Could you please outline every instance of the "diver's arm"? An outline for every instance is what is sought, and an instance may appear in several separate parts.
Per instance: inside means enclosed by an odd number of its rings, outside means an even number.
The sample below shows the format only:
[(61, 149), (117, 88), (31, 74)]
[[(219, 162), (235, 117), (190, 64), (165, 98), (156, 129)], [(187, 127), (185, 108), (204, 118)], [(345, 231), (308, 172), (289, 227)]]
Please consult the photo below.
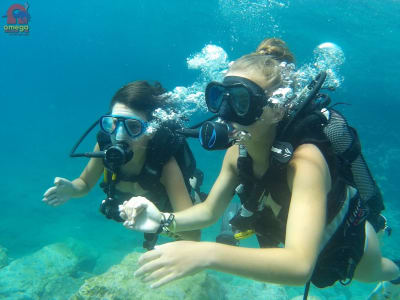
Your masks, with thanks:
[(233, 146), (227, 150), (220, 173), (205, 201), (183, 211), (177, 212), (175, 215), (176, 226), (175, 230), (178, 232), (181, 231), (205, 228), (216, 222), (223, 213), (234, 195), (234, 191), (238, 183), (237, 173), (235, 168), (238, 155), (238, 146)]
[[(182, 173), (179, 166), (174, 157), (172, 157), (163, 167), (162, 175), (160, 181), (165, 187), (167, 193), (170, 200), (173, 211), (176, 212), (184, 210), (193, 206), (193, 204), (185, 184)], [(195, 230), (193, 231), (189, 231), (181, 232), (180, 235), (183, 239), (187, 240), (200, 241), (200, 230)]]
[(212, 245), (213, 249), (210, 253), (210, 268), (252, 278), (263, 281), (291, 285), (303, 285), (310, 279), (321, 247), (321, 243), (326, 221), (327, 195), (330, 189), (330, 176), (328, 167), (324, 158), (318, 148), (313, 145), (303, 145), (298, 148), (288, 168), (288, 181), (292, 194), (286, 229), (285, 248), (259, 249), (250, 249), (221, 245)]
[[(203, 228), (215, 223), (223, 213), (233, 196), (235, 187), (237, 186), (238, 180), (237, 175), (235, 171), (235, 167), (238, 154), (238, 146), (233, 146), (226, 153), (221, 171), (210, 193), (205, 201), (196, 205), (175, 213), (175, 221), (174, 228), (175, 232), (189, 231)], [(121, 218), (125, 220), (124, 225), (127, 229), (137, 230), (145, 232), (155, 232), (159, 229), (160, 223), (163, 218), (168, 219), (170, 214), (160, 212), (157, 207), (147, 199), (143, 197), (132, 197), (129, 201), (125, 201), (119, 208)], [(188, 192), (177, 192), (172, 190), (169, 192), (177, 194), (177, 198)], [(168, 177), (169, 181), (173, 179)], [(170, 199), (175, 199), (175, 196)]]
[[(76, 198), (84, 196), (93, 188), (101, 176), (104, 170), (103, 162), (101, 158), (91, 158), (79, 177), (72, 181), (72, 183), (75, 189), (74, 193), (72, 197)], [(94, 149), (94, 152), (101, 151), (97, 143)]]
[[(47, 204), (53, 206), (58, 206), (66, 202), (71, 198), (76, 198), (81, 197), (87, 194), (96, 183), (100, 177), (103, 170), (103, 163), (101, 159), (97, 158), (91, 158), (89, 162), (80, 176), (80, 177), (72, 181), (64, 178), (58, 177), (54, 178), (54, 185), (45, 191), (42, 201)], [(99, 151), (98, 145), (95, 146), (95, 151)]]
[(297, 149), (288, 169), (288, 183), (292, 193), (286, 230), (285, 248), (268, 248), (260, 249), (240, 247), (208, 242), (189, 242), (185, 241), (165, 244), (141, 256), (139, 260), (141, 267), (135, 274), (147, 281), (153, 281), (153, 287), (157, 287), (176, 279), (208, 268), (250, 278), (261, 281), (289, 285), (303, 285), (310, 279), (321, 247), (321, 242), (326, 221), (327, 195), (330, 188), (330, 174), (324, 158), (318, 148), (312, 145), (304, 145)]

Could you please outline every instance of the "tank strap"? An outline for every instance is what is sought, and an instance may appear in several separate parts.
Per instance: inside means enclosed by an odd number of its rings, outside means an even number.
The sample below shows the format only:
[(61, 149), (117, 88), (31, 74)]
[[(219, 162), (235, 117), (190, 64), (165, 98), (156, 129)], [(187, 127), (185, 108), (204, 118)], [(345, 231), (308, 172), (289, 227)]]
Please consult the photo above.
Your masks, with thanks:
[(305, 286), (305, 288), (303, 296), (303, 300), (307, 300), (308, 298), (308, 297), (310, 286), (311, 281), (308, 281)]
[(361, 153), (361, 146), (357, 131), (352, 127), (348, 126), (350, 133), (352, 136), (352, 141), (348, 148), (342, 153), (338, 155), (347, 162), (345, 163), (351, 164)]

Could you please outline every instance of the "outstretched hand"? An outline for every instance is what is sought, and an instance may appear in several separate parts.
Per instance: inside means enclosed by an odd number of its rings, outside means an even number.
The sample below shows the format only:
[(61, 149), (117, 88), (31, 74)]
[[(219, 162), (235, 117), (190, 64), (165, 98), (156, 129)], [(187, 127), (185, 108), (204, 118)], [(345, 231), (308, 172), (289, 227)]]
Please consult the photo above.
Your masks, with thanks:
[(54, 186), (50, 188), (44, 193), (42, 201), (52, 206), (58, 206), (65, 203), (66, 202), (70, 199), (75, 191), (75, 189), (72, 182), (67, 179), (59, 177), (54, 178)]
[(149, 286), (152, 288), (157, 288), (165, 284), (188, 275), (192, 275), (201, 271), (208, 266), (207, 256), (210, 250), (205, 248), (209, 247), (212, 243), (185, 241), (178, 241), (156, 246), (154, 250), (153, 250), (141, 255), (138, 262), (141, 267), (133, 274), (144, 282), (154, 282)]
[(136, 230), (149, 233), (153, 233), (157, 232), (160, 227), (162, 216), (161, 212), (158, 209), (153, 203), (146, 198), (141, 196), (136, 197), (132, 197), (129, 201), (125, 201), (122, 205), (119, 205), (120, 217), (126, 221), (122, 224), (127, 228), (132, 230)]

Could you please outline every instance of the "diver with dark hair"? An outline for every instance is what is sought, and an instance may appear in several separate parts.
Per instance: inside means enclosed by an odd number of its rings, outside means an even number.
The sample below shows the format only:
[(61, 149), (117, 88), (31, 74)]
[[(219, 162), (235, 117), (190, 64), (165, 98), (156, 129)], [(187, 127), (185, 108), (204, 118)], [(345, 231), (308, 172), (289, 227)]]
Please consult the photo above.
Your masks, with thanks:
[[(261, 43), (256, 52), (242, 57), (231, 64), (222, 82), (210, 82), (204, 92), (208, 109), (220, 118), (218, 129), (224, 126), (229, 146), (226, 152), (220, 173), (205, 201), (186, 210), (173, 214), (158, 211), (140, 200), (133, 198), (120, 207), (121, 217), (127, 220), (126, 226), (134, 231), (156, 230), (161, 227), (174, 232), (204, 228), (216, 222), (224, 212), (235, 194), (240, 198), (241, 208), (230, 222), (234, 229), (255, 234), (260, 245), (259, 249), (240, 247), (218, 243), (181, 241), (164, 244), (140, 257), (141, 266), (134, 274), (154, 287), (158, 287), (176, 279), (207, 269), (212, 269), (265, 282), (287, 285), (305, 285), (305, 300), (311, 283), (320, 288), (331, 286), (337, 282), (348, 284), (353, 280), (368, 282), (395, 280), (400, 276), (399, 268), (392, 260), (382, 257), (377, 237), (376, 219), (384, 207), (381, 195), (363, 160), (360, 144), (355, 130), (349, 126), (341, 114), (330, 106), (327, 98), (319, 94), (326, 75), (323, 71), (294, 97), (277, 97), (287, 85), (282, 76), (285, 67), (295, 60), (284, 41), (277, 39), (266, 39)], [(201, 142), (211, 149), (218, 138), (216, 131), (209, 130), (208, 138)], [(360, 183), (367, 182), (372, 192), (370, 197), (362, 196)], [(145, 220), (153, 225), (145, 227), (141, 224)], [(366, 168), (359, 173), (356, 169), (359, 165)], [(336, 137), (345, 143), (337, 143)]]
[[(75, 146), (71, 154), (72, 157), (90, 157), (89, 162), (79, 177), (71, 181), (60, 177), (55, 178), (53, 187), (49, 188), (44, 194), (43, 201), (49, 205), (56, 206), (63, 204), (71, 198), (83, 197), (89, 192), (103, 175), (101, 186), (106, 195), (100, 206), (100, 211), (108, 218), (122, 222), (118, 208), (123, 202), (128, 200), (133, 196), (139, 196), (152, 202), (158, 209), (175, 212), (191, 207), (193, 202), (190, 196), (191, 192), (189, 178), (195, 176), (196, 164), (192, 153), (184, 137), (174, 131), (180, 127), (176, 122), (159, 120), (152, 113), (158, 108), (164, 108), (167, 104), (165, 91), (158, 82), (152, 85), (146, 81), (134, 81), (120, 88), (113, 97), (110, 104), (110, 113), (104, 115), (90, 127)], [(97, 143), (93, 152), (75, 153), (78, 146), (91, 130), (97, 126), (101, 127), (97, 137)], [(186, 231), (179, 235), (178, 239), (200, 240), (200, 230)], [(145, 234), (144, 248), (153, 249), (158, 233)], [(199, 192), (200, 183), (195, 187)], [(154, 121), (153, 129), (150, 124)]]

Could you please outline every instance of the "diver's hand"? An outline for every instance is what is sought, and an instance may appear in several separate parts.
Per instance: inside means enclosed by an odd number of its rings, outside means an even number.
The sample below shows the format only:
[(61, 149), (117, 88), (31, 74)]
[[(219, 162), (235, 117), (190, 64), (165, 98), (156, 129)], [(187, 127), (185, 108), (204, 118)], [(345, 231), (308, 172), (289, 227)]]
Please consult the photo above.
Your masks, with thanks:
[(132, 230), (136, 230), (149, 233), (153, 233), (157, 232), (160, 227), (162, 216), (161, 212), (158, 209), (153, 203), (146, 198), (141, 196), (136, 197), (132, 197), (129, 201), (125, 201), (122, 205), (119, 205), (120, 217), (126, 221), (122, 224), (127, 228)]
[(400, 299), (400, 287), (396, 284), (392, 284), (391, 282), (387, 281), (381, 281), (375, 288), (372, 293), (368, 296), (367, 300), (371, 300), (390, 299)]
[(67, 179), (59, 177), (54, 178), (54, 186), (50, 188), (44, 193), (42, 201), (52, 206), (58, 206), (65, 203), (66, 202), (70, 199), (75, 192), (75, 188), (72, 182)]
[(192, 275), (207, 268), (208, 263), (207, 256), (209, 256), (213, 243), (187, 241), (178, 241), (156, 246), (155, 246), (154, 250), (147, 252), (139, 257), (138, 263), (142, 266), (133, 274), (144, 282), (154, 282), (149, 286), (152, 288), (157, 288), (167, 283), (185, 276)]

